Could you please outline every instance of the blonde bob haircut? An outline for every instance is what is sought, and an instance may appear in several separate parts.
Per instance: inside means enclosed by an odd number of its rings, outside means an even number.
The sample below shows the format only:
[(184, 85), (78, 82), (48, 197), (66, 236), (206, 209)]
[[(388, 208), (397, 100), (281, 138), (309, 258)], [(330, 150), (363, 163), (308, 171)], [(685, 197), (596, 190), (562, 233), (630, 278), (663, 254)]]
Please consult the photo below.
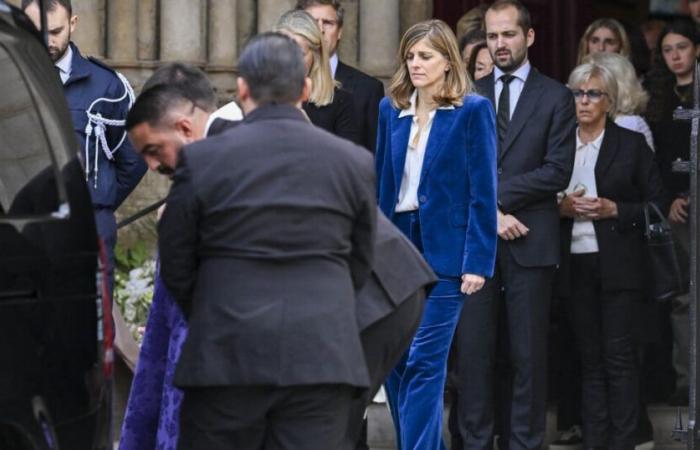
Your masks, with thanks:
[(302, 10), (292, 10), (282, 15), (275, 25), (273, 31), (300, 37), (306, 41), (312, 56), (312, 63), (308, 75), (312, 82), (312, 90), (308, 101), (319, 107), (325, 106), (333, 102), (335, 84), (331, 72), (328, 51), (324, 44), (321, 32), (317, 23), (310, 14)]
[(578, 89), (592, 78), (598, 78), (604, 84), (604, 90), (607, 95), (609, 104), (608, 115), (612, 120), (616, 116), (618, 92), (618, 85), (613, 72), (604, 65), (592, 62), (588, 62), (580, 65), (575, 68), (570, 75), (568, 82), (568, 87), (573, 90)]
[(589, 62), (606, 67), (612, 72), (617, 84), (617, 96), (615, 116), (624, 115), (641, 115), (645, 110), (650, 97), (645, 90), (637, 77), (636, 72), (631, 62), (625, 57), (619, 54), (607, 53), (591, 54), (584, 58), (584, 62)]
[(398, 109), (406, 109), (410, 107), (410, 98), (415, 88), (411, 81), (406, 62), (408, 54), (415, 44), (425, 38), (433, 49), (443, 55), (449, 65), (449, 69), (446, 73), (444, 82), (439, 92), (435, 95), (434, 100), (439, 106), (462, 106), (464, 96), (473, 92), (474, 88), (471, 80), (467, 75), (466, 69), (462, 60), (455, 35), (447, 24), (440, 20), (429, 20), (415, 24), (406, 31), (402, 38), (398, 53), (398, 68), (392, 78), (388, 91), (393, 105)]
[(588, 26), (580, 40), (578, 49), (577, 64), (581, 64), (584, 58), (589, 54), (588, 47), (588, 43), (593, 33), (601, 28), (605, 28), (611, 31), (619, 41), (620, 45), (620, 49), (619, 54), (626, 57), (629, 57), (631, 52), (631, 48), (628, 36), (622, 24), (617, 20), (610, 18), (601, 18), (594, 21)]

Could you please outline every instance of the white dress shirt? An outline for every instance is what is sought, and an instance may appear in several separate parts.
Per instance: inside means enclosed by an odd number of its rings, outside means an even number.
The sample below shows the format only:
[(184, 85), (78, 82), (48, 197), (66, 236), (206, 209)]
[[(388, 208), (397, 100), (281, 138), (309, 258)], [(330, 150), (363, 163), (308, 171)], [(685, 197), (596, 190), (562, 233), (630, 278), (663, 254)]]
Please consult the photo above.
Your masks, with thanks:
[[(397, 205), (395, 209), (396, 212), (404, 212), (416, 210), (419, 206), (417, 190), (418, 190), (425, 152), (436, 110), (429, 111), (428, 120), (421, 129), (418, 123), (416, 112), (417, 91), (414, 91), (410, 99), (410, 107), (401, 111), (398, 117), (413, 116), (409, 137), (404, 168), (400, 188)], [(454, 105), (445, 107), (440, 107), (437, 109), (454, 109)]]
[(335, 79), (337, 69), (339, 60), (336, 52), (331, 56), (329, 61), (330, 65), (332, 78)]
[[(531, 70), (531, 66), (528, 60), (522, 66), (509, 75), (516, 77), (509, 84), (510, 116), (511, 120), (526, 81)], [(499, 78), (506, 73), (494, 65), (494, 77), (495, 83), (494, 98), (496, 106), (496, 111), (498, 108), (499, 100), (503, 87), (503, 83)]]
[(69, 44), (66, 51), (62, 57), (54, 64), (59, 70), (60, 77), (63, 84), (68, 80), (72, 71), (72, 49)]
[[(595, 181), (595, 168), (604, 136), (605, 130), (594, 140), (588, 143), (584, 143), (580, 140), (579, 131), (577, 129), (576, 138), (576, 150), (574, 166), (571, 180), (566, 192), (570, 194), (577, 190), (577, 186), (585, 185), (586, 191), (583, 197), (597, 197), (597, 187)], [(570, 250), (572, 254), (578, 254), (595, 253), (599, 251), (594, 225), (592, 220), (575, 218), (572, 233), (572, 237)]]

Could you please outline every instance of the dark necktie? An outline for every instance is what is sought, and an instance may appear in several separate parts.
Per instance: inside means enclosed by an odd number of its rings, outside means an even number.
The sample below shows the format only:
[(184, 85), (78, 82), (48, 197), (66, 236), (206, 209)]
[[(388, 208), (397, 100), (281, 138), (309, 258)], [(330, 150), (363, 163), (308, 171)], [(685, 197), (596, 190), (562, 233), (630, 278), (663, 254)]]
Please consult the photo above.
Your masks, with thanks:
[(497, 122), (499, 142), (502, 143), (505, 137), (510, 121), (510, 97), (509, 84), (515, 78), (513, 75), (505, 74), (500, 77), (502, 84), (502, 89), (498, 103)]

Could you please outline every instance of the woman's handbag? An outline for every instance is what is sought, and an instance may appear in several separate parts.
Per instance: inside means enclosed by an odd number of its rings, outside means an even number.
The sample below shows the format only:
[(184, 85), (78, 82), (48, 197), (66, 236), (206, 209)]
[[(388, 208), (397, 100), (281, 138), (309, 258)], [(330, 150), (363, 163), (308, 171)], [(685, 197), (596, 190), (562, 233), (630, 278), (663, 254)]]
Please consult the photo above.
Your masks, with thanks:
[(646, 240), (651, 279), (651, 295), (654, 300), (665, 301), (688, 292), (689, 288), (688, 276), (689, 272), (688, 261), (682, 261), (675, 243), (671, 227), (667, 220), (656, 205), (649, 201), (644, 207), (645, 228), (644, 232)]

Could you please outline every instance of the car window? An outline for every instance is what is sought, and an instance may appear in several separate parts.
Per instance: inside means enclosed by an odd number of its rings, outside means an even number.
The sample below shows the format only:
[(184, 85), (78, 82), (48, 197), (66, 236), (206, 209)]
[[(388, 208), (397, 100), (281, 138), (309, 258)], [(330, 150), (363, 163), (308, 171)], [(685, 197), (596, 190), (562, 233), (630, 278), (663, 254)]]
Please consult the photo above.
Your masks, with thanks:
[[(0, 122), (0, 215), (9, 216), (41, 216), (53, 213), (59, 209), (59, 199), (52, 147), (33, 97), (31, 89), (16, 62), (4, 46), (0, 44)], [(39, 200), (38, 195), (45, 197)]]

